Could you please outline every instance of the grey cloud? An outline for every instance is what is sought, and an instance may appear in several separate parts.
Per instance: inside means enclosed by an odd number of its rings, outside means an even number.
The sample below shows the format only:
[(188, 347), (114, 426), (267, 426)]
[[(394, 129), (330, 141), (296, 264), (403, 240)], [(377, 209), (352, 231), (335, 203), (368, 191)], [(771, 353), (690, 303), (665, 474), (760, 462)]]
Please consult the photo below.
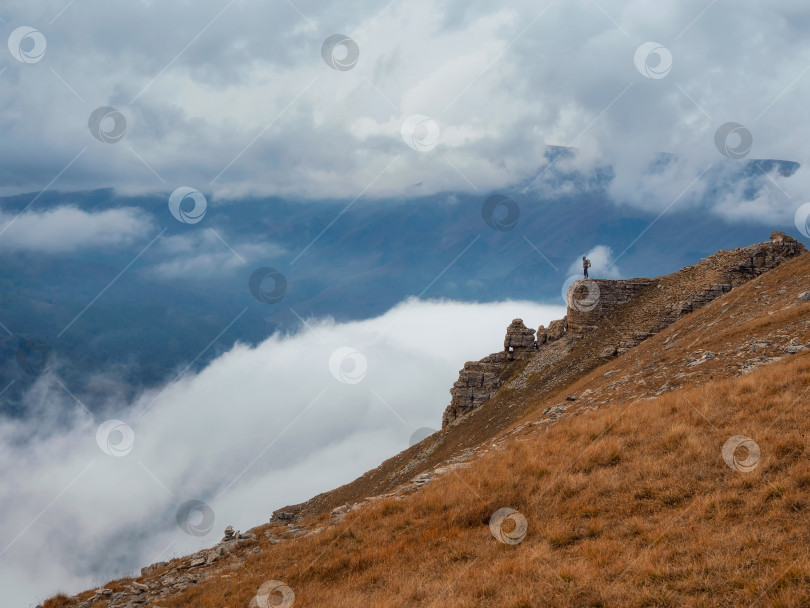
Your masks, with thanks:
[[(802, 73), (810, 59), (806, 13), (795, 1), (729, 7), (702, 2), (570, 2), (543, 7), (527, 0), (505, 6), (433, 0), (406, 3), (295, 3), (306, 19), (285, 3), (258, 6), (233, 3), (181, 54), (182, 50), (227, 4), (135, 3), (123, 5), (89, 1), (72, 5), (49, 26), (56, 11), (45, 2), (12, 3), (3, 33), (24, 22), (43, 28), (50, 45), (42, 62), (25, 66), (6, 56), (2, 78), (11, 87), (0, 126), (8, 132), (0, 157), (14, 172), (4, 184), (5, 192), (41, 189), (85, 146), (88, 152), (59, 179), (59, 188), (112, 186), (126, 192), (165, 190), (167, 184), (211, 185), (217, 195), (272, 194), (308, 197), (402, 196), (417, 182), (422, 192), (494, 190), (526, 182), (544, 166), (544, 145), (575, 146), (580, 156), (569, 164), (585, 173), (610, 164), (615, 174), (609, 193), (618, 202), (662, 211), (711, 163), (723, 160), (712, 143), (717, 126), (732, 119), (749, 127), (755, 140), (751, 156), (803, 160), (806, 129), (803, 104), (810, 82)], [(414, 112), (434, 117), (443, 130), (438, 148), (417, 154), (402, 143), (398, 126)], [(125, 139), (112, 146), (95, 141), (87, 132), (87, 116), (99, 105), (117, 106), (129, 119)], [(346, 73), (330, 69), (320, 57), (320, 43), (333, 32), (353, 35), (360, 46), (360, 62)], [(646, 79), (633, 66), (635, 48), (653, 39), (672, 51), (673, 70), (661, 80)], [(810, 181), (804, 168), (791, 177), (771, 176), (790, 196), (799, 201)], [(783, 195), (770, 194), (760, 202), (787, 219), (796, 205)], [(678, 158), (668, 172), (649, 174), (650, 161), (665, 152)], [(751, 209), (725, 201), (714, 210), (728, 216), (751, 216)], [(703, 191), (700, 185), (681, 196), (683, 204), (696, 204)]]
[(32, 251), (50, 253), (70, 252), (79, 249), (103, 249), (107, 247), (127, 245), (144, 236), (152, 229), (152, 221), (143, 217), (140, 210), (129, 208), (121, 208), (89, 213), (70, 205), (63, 205), (49, 210), (40, 212), (26, 211), (18, 215), (0, 212), (0, 224), (3, 228), (3, 237), (0, 241), (0, 249), (8, 251)]

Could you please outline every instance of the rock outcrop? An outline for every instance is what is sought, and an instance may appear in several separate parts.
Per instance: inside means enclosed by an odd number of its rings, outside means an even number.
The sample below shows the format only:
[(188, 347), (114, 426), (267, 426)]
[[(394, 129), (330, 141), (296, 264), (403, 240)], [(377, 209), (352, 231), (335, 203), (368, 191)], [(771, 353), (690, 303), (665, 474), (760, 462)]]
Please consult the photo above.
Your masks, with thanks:
[(569, 287), (567, 321), (569, 333), (576, 339), (586, 333), (613, 323), (619, 316), (628, 318), (619, 311), (632, 301), (643, 314), (630, 314), (636, 323), (635, 327), (624, 328), (624, 344), (613, 344), (620, 353), (671, 324), (682, 315), (694, 311), (751, 279), (806, 251), (804, 245), (782, 232), (773, 232), (770, 241), (728, 251), (722, 251), (702, 259), (699, 264), (687, 267), (675, 273), (653, 279), (643, 278), (620, 281), (596, 279), (577, 280)]
[(568, 315), (561, 320), (555, 320), (550, 322), (549, 327), (546, 333), (546, 342), (552, 342), (560, 339), (564, 337), (568, 330)]
[(501, 377), (504, 371), (509, 365), (511, 357), (505, 351), (487, 356), (479, 361), (468, 361), (459, 373), (459, 377), (450, 391), (451, 395), (451, 402), (443, 414), (442, 423), (443, 427), (475, 409), (491, 398), (504, 383)]
[(451, 402), (443, 414), (442, 427), (449, 425), (479, 407), (491, 398), (517, 373), (510, 386), (514, 388), (523, 388), (531, 375), (550, 369), (585, 339), (592, 365), (623, 354), (670, 325), (684, 315), (693, 312), (738, 286), (805, 252), (805, 246), (783, 232), (774, 232), (769, 241), (728, 251), (721, 251), (675, 273), (655, 278), (637, 278), (629, 280), (580, 279), (569, 287), (567, 313), (563, 319), (552, 321), (547, 328), (541, 325), (536, 332), (526, 327), (521, 319), (514, 319), (507, 329), (503, 352), (493, 354), (478, 361), (466, 363), (451, 391)]
[(492, 397), (508, 379), (511, 374), (516, 362), (534, 354), (538, 348), (535, 338), (535, 330), (526, 327), (522, 319), (514, 319), (507, 329), (504, 341), (504, 351), (492, 354), (478, 361), (470, 361), (465, 364), (451, 390), (451, 402), (444, 412), (442, 422), (443, 427), (475, 409)]
[(535, 330), (527, 328), (521, 319), (514, 319), (508, 327), (504, 341), (504, 352), (516, 354), (520, 351), (531, 350), (536, 349)]

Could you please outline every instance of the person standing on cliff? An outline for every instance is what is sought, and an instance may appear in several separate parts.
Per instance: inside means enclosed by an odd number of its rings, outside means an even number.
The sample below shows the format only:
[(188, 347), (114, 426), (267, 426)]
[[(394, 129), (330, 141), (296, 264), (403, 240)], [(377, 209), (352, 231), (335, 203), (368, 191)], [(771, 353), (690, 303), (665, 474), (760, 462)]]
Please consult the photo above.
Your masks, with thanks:
[(590, 260), (585, 257), (587, 256), (583, 256), (582, 259), (584, 278), (588, 278), (588, 269), (591, 265), (591, 264)]

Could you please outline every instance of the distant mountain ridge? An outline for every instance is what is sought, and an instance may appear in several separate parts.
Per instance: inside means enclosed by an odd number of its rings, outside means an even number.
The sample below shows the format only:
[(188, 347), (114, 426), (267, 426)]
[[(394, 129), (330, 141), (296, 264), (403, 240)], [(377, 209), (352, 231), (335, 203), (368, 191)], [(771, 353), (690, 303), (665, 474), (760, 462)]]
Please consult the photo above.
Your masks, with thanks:
[[(410, 296), (487, 302), (515, 298), (557, 303), (572, 260), (598, 244), (612, 248), (623, 275), (670, 272), (691, 260), (709, 254), (706, 242), (725, 249), (752, 242), (762, 230), (756, 222), (730, 225), (700, 208), (674, 209), (662, 217), (613, 204), (599, 185), (584, 192), (544, 199), (507, 192), (520, 208), (513, 230), (495, 230), (482, 219), (482, 207), (488, 196), (452, 193), (391, 201), (324, 201), (307, 202), (272, 198), (210, 203), (204, 219), (196, 225), (183, 225), (171, 216), (165, 196), (120, 196), (110, 189), (79, 193), (45, 192), (30, 210), (39, 212), (70, 204), (88, 212), (130, 207), (153, 224), (155, 233), (129, 245), (52, 254), (4, 249), (0, 235), (0, 261), (5, 269), (0, 278), (0, 319), (10, 333), (0, 332), (0, 383), (15, 380), (0, 404), (6, 414), (25, 416), (21, 396), (34, 379), (14, 365), (14, 356), (24, 339), (47, 343), (69, 388), (93, 409), (97, 400), (88, 378), (107, 375), (125, 395), (165, 382), (191, 362), (195, 371), (239, 341), (254, 345), (276, 331), (298, 331), (301, 318), (330, 316), (341, 322), (377, 316)], [(250, 275), (259, 267), (277, 268), (287, 279), (287, 291), (279, 303), (258, 302), (248, 289)], [(20, 212), (36, 197), (32, 194), (0, 199), (0, 206), (6, 214)], [(163, 277), (157, 271), (169, 261), (179, 276)], [(140, 251), (163, 229), (162, 236), (135, 261)], [(740, 170), (756, 172), (754, 160)], [(91, 306), (65, 331), (66, 326), (92, 302)]]

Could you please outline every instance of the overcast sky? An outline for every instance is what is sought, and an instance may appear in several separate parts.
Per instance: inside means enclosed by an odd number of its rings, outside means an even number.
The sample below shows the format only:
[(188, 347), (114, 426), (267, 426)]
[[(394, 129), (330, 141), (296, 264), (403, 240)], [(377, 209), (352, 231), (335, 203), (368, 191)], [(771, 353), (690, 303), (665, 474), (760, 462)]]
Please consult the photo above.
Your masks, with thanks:
[[(0, 61), (2, 91), (0, 193), (113, 186), (123, 191), (168, 191), (188, 185), (219, 199), (254, 193), (315, 197), (393, 196), (455, 190), (488, 192), (516, 184), (543, 169), (545, 144), (577, 147), (577, 167), (614, 166), (611, 190), (617, 202), (661, 211), (673, 202), (690, 204), (706, 185), (696, 178), (708, 169), (714, 181), (723, 179), (716, 171), (748, 158), (779, 158), (804, 163), (808, 125), (805, 103), (810, 95), (810, 14), (805, 1), (737, 2), (722, 0), (514, 2), (503, 4), (470, 0), (248, 2), (243, 0), (143, 2), (10, 0), (3, 4), (0, 27), (10, 42)], [(805, 168), (788, 180), (772, 174), (759, 200), (740, 206), (741, 190), (718, 201), (714, 210), (730, 218), (786, 219), (804, 202), (809, 182)], [(719, 128), (730, 121), (739, 124), (723, 141), (741, 156), (733, 161), (720, 153), (714, 139)], [(649, 163), (660, 153), (674, 153), (678, 160), (650, 172)], [(116, 110), (95, 122), (96, 139), (88, 123), (95, 109), (106, 106)], [(350, 39), (330, 52), (329, 42), (335, 34)], [(536, 181), (530, 191), (544, 191), (549, 171)]]

